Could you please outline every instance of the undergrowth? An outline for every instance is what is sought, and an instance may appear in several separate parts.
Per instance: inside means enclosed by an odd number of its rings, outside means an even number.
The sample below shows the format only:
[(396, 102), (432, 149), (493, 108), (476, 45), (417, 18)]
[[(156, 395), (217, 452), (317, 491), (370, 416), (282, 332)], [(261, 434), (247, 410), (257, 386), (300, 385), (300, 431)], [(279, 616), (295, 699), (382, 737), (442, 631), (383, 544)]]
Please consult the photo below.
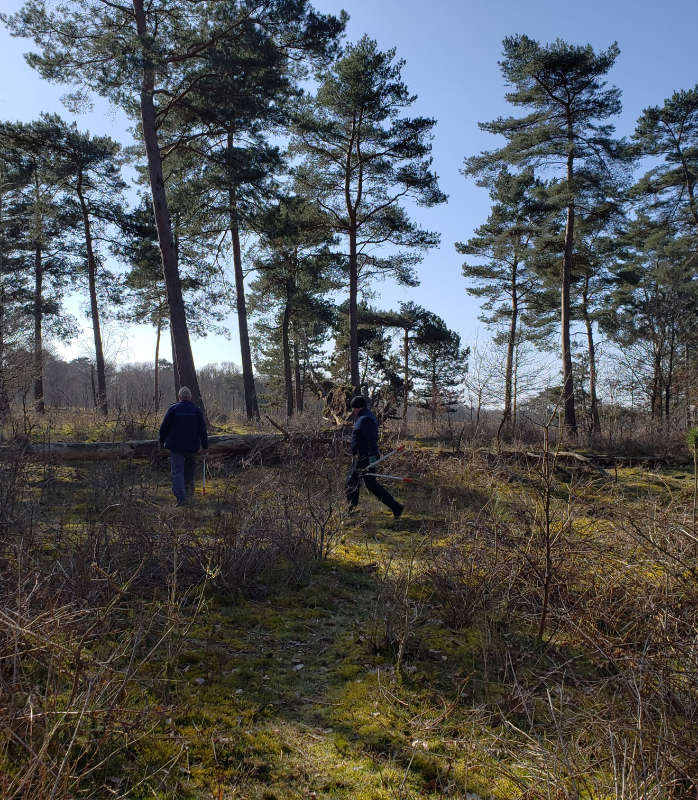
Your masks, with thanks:
[(189, 510), (173, 509), (164, 463), (116, 462), (78, 466), (38, 465), (17, 456), (0, 464), (0, 795), (4, 798), (329, 798), (482, 798), (695, 799), (698, 786), (698, 545), (693, 535), (693, 475), (622, 468), (606, 473), (531, 455), (503, 458), (421, 442), (390, 460), (390, 473), (415, 479), (395, 486), (407, 511), (397, 522), (364, 492), (358, 516), (345, 517), (341, 493), (347, 457), (328, 444), (301, 448), (295, 440), (267, 463), (209, 459), (208, 485)]

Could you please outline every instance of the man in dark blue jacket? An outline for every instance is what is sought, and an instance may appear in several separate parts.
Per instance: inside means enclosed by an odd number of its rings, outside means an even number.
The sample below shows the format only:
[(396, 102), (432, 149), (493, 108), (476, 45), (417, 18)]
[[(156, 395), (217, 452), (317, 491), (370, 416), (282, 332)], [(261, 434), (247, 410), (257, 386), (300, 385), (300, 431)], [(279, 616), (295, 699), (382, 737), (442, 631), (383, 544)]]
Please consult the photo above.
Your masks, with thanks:
[(177, 500), (176, 506), (184, 506), (193, 495), (195, 460), (195, 455), (201, 446), (205, 453), (208, 448), (208, 440), (206, 424), (201, 408), (191, 402), (191, 390), (186, 387), (181, 387), (178, 394), (179, 402), (170, 406), (163, 419), (159, 433), (160, 445), (170, 450), (172, 490)]
[(402, 514), (403, 507), (385, 488), (380, 485), (372, 473), (364, 470), (380, 456), (378, 446), (378, 424), (376, 418), (366, 405), (366, 399), (362, 396), (355, 396), (350, 404), (355, 422), (353, 427), (351, 445), (353, 457), (352, 466), (346, 480), (346, 494), (351, 513), (358, 504), (361, 479), (369, 491), (373, 494), (392, 511), (396, 519)]

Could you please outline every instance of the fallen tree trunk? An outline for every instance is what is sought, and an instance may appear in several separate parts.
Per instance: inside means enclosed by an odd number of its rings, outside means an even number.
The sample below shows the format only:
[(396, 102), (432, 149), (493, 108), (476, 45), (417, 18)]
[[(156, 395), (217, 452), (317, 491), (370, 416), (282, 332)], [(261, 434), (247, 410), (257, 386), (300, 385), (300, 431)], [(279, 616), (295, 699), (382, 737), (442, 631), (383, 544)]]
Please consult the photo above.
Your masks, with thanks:
[[(16, 457), (22, 455), (32, 460), (64, 463), (86, 461), (99, 461), (134, 458), (153, 458), (168, 451), (161, 451), (158, 440), (138, 440), (119, 442), (98, 442), (88, 443), (56, 442), (40, 444), (23, 443), (0, 446), (0, 460)], [(235, 434), (237, 435), (213, 436), (209, 437), (208, 455), (233, 455), (244, 456), (256, 451), (265, 453), (275, 448), (285, 439), (282, 434)]]
[[(608, 468), (618, 467), (639, 468), (650, 470), (668, 468), (684, 468), (690, 466), (691, 462), (689, 456), (683, 453), (677, 453), (671, 456), (659, 455), (645, 455), (629, 456), (621, 454), (605, 453), (594, 453), (587, 456), (573, 451), (556, 451), (552, 450), (549, 454), (550, 463), (555, 462), (558, 467), (571, 467), (577, 464), (583, 468), (594, 470), (603, 473), (609, 478)], [(526, 458), (539, 460), (544, 457), (544, 453), (527, 450), (510, 450), (506, 449), (496, 450), (485, 448), (480, 448), (475, 451), (482, 455), (491, 463), (495, 464), (502, 461), (511, 462), (518, 462)]]

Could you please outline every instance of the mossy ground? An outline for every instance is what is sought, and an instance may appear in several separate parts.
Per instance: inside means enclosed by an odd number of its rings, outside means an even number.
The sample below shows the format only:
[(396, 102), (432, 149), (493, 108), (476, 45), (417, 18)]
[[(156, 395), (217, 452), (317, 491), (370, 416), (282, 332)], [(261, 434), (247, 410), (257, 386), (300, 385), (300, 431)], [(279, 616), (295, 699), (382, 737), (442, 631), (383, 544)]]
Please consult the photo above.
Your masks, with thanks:
[[(518, 508), (539, 502), (528, 473), (479, 467), (426, 443), (419, 444), (418, 482), (390, 484), (407, 508), (398, 522), (364, 491), (358, 515), (342, 519), (331, 553), (300, 572), (271, 571), (235, 592), (209, 586), (198, 614), (187, 621), (169, 664), (161, 652), (150, 667), (153, 675), (164, 676), (134, 700), (153, 703), (164, 709), (157, 725), (120, 759), (120, 773), (110, 776), (116, 791), (134, 772), (149, 773), (169, 763), (166, 778), (145, 779), (131, 797), (281, 800), (295, 798), (370, 800), (401, 798), (538, 797), (526, 792), (541, 765), (515, 756), (496, 741), (507, 724), (523, 730), (531, 713), (551, 718), (538, 697), (525, 709), (502, 670), (517, 669), (517, 680), (533, 684), (563, 663), (572, 665), (571, 702), (584, 702), (584, 679), (594, 682), (600, 663), (567, 634), (541, 643), (530, 624), (504, 619), (489, 627), (480, 620), (445, 621), (424, 573), (437, 555), (451, 544), (455, 527), (477, 526), (484, 513), (503, 524), (514, 524)], [(276, 467), (212, 468), (204, 497), (199, 486), (192, 508), (173, 509), (165, 464), (123, 464), (100, 467), (33, 467), (28, 474), (26, 495), (51, 511), (65, 533), (88, 518), (106, 519), (119, 504), (130, 504), (144, 518), (187, 537), (206, 536), (211, 522), (235, 505), (235, 497), (253, 491), (274, 492)], [(600, 532), (619, 511), (647, 501), (668, 504), (689, 501), (693, 475), (679, 471), (661, 474), (618, 469), (618, 483), (588, 480), (573, 487), (580, 509), (572, 527), (582, 537)], [(512, 667), (488, 664), (493, 635), (504, 640)], [(555, 484), (553, 501), (561, 510), (570, 497), (570, 483)], [(414, 468), (409, 452), (391, 463), (391, 471), (408, 475)], [(557, 732), (532, 725), (543, 741)], [(123, 481), (121, 496), (113, 500), (118, 481)]]

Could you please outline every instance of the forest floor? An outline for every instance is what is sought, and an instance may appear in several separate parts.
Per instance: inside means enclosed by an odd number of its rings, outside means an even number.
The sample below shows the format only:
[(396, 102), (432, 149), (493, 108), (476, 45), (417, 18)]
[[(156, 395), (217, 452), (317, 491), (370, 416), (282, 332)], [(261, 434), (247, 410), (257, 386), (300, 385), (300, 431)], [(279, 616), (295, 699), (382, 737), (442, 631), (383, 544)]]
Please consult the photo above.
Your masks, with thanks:
[(397, 798), (696, 798), (698, 761), (694, 735), (698, 721), (698, 543), (692, 521), (693, 475), (687, 470), (618, 469), (612, 477), (542, 459), (502, 463), (472, 453), (454, 453), (435, 443), (413, 440), (385, 471), (414, 478), (415, 483), (388, 482), (406, 508), (398, 521), (363, 489), (359, 513), (347, 517), (341, 499), (346, 456), (290, 450), (276, 464), (211, 462), (204, 497), (200, 482), (191, 508), (173, 509), (165, 464), (123, 463), (65, 466), (15, 464), (3, 491), (2, 594), (8, 610), (0, 619), (0, 677), (14, 698), (0, 710), (0, 788), (2, 796), (93, 797), (393, 800)]

